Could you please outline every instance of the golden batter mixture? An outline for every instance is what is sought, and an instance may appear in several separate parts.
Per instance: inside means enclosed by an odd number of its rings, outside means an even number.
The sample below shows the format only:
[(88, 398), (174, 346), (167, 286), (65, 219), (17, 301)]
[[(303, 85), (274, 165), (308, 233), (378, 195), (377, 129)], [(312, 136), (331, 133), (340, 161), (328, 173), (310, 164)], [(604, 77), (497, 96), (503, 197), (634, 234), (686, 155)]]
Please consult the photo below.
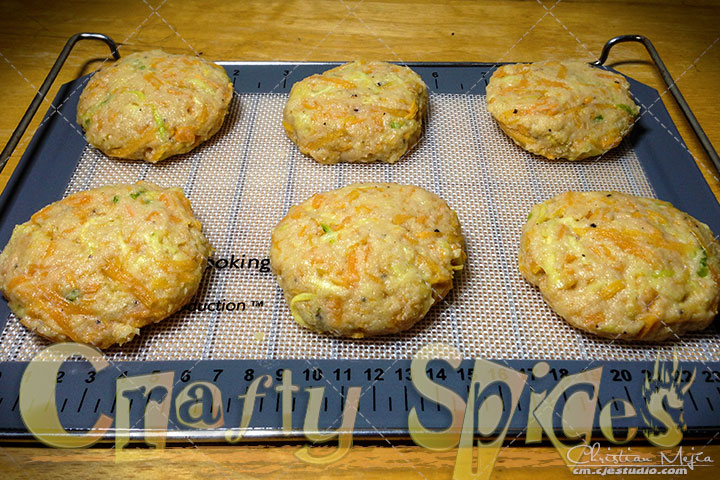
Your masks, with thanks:
[(142, 326), (165, 319), (190, 300), (198, 288), (210, 248), (188, 202), (180, 188), (164, 188), (140, 181), (134, 185), (113, 185), (73, 194), (38, 211), (26, 223), (16, 226), (9, 242), (0, 255), (0, 289), (8, 300), (10, 307), (25, 326), (54, 341), (76, 341), (105, 348), (115, 343), (123, 344), (133, 338)]
[(109, 156), (130, 159), (139, 159), (154, 163), (174, 155), (188, 152), (214, 135), (223, 124), (233, 92), (233, 88), (224, 68), (195, 56), (167, 54), (159, 50), (130, 54), (96, 72), (80, 96), (77, 113), (77, 122), (84, 128), (88, 142)]
[(533, 207), (522, 233), (519, 256), (519, 268), (525, 278), (538, 287), (553, 310), (575, 327), (605, 337), (629, 340), (652, 340), (675, 339), (687, 331), (701, 330), (707, 327), (717, 315), (720, 298), (720, 246), (707, 226), (663, 201), (612, 192), (568, 192)]
[(369, 62), (355, 61), (332, 69), (320, 75), (314, 75), (294, 84), (285, 108), (283, 124), (290, 139), (297, 144), (301, 152), (311, 156), (320, 163), (354, 162), (365, 163), (377, 161), (394, 163), (417, 142), (421, 134), (423, 118), (427, 109), (428, 96), (426, 87), (418, 75), (410, 69), (385, 62)]
[(487, 88), (487, 108), (504, 132), (524, 149), (550, 159), (579, 160), (602, 154), (617, 146), (625, 135), (629, 132), (640, 110), (630, 95), (629, 84), (623, 76), (580, 62), (539, 62), (541, 63), (503, 65), (494, 72)]
[(355, 184), (336, 190), (317, 194), (291, 209), (273, 230), (270, 256), (271, 265), (295, 319), (301, 326), (333, 335), (360, 337), (393, 333), (408, 329), (426, 315), (432, 305), (445, 297), (452, 287), (455, 272), (462, 269), (465, 260), (464, 245), (457, 216), (440, 197), (419, 187), (385, 183), (372, 184)]

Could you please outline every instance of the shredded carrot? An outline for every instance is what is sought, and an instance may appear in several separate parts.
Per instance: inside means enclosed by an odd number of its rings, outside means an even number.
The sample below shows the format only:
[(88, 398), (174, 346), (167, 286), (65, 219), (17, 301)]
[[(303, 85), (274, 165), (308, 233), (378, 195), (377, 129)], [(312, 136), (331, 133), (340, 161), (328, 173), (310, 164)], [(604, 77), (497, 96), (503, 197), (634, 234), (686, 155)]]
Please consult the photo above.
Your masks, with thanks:
[(57, 292), (39, 287), (34, 287), (38, 289), (36, 295), (40, 298), (66, 319), (68, 315), (88, 315), (94, 312), (80, 303), (70, 302), (58, 294)]
[(28, 275), (24, 274), (25, 275), (19, 275), (13, 278), (8, 282), (7, 286), (7, 290), (10, 291), (14, 290), (20, 285), (29, 281), (32, 275)]
[[(307, 143), (307, 149), (312, 150), (320, 147), (325, 145), (338, 138), (344, 136), (344, 130), (337, 130), (335, 132), (325, 136), (313, 142)], [(336, 149), (338, 150), (342, 150), (341, 146), (337, 146)], [(348, 145), (347, 149), (351, 148)]]
[(584, 324), (589, 327), (594, 327), (605, 321), (605, 315), (603, 311), (599, 311), (590, 314), (583, 318)]
[(152, 84), (155, 88), (159, 88), (161, 87), (163, 83), (155, 74), (151, 73), (146, 73), (143, 77), (145, 80)]
[(353, 284), (357, 283), (358, 279), (358, 269), (357, 265), (358, 261), (358, 250), (357, 245), (353, 245), (348, 253), (347, 258), (347, 266), (346, 273), (344, 276), (347, 280), (349, 284)]
[(559, 82), (547, 79), (539, 79), (538, 82), (539, 83), (546, 86), (552, 87), (567, 88), (566, 84), (562, 82)]
[[(184, 195), (178, 195), (176, 190), (172, 195), (175, 199), (177, 201), (188, 211), (192, 211), (190, 200), (185, 197)], [(199, 221), (195, 223), (195, 225), (199, 226), (200, 222)]]
[(644, 325), (638, 335), (638, 338), (641, 338), (645, 336), (658, 324), (659, 320), (658, 316), (653, 313), (649, 312), (645, 312), (637, 316), (637, 319), (643, 321)]
[(283, 121), (282, 124), (286, 131), (291, 134), (295, 132), (295, 129), (293, 125), (285, 121)]
[(48, 218), (50, 213), (53, 208), (53, 205), (48, 205), (37, 212), (31, 216), (31, 220), (33, 221), (37, 221), (39, 220)]
[(152, 292), (144, 286), (144, 283), (133, 277), (130, 273), (123, 269), (117, 257), (114, 257), (101, 267), (101, 271), (110, 278), (117, 282), (142, 303), (149, 308), (155, 303), (156, 299)]
[(165, 192), (164, 192), (160, 194), (159, 199), (167, 208), (171, 208), (171, 205), (172, 203), (170, 199)]
[(88, 194), (80, 194), (78, 195), (72, 195), (68, 197), (65, 201), (69, 204), (73, 206), (81, 206), (86, 205), (92, 202), (92, 197)]
[(404, 214), (397, 214), (393, 217), (392, 222), (394, 224), (399, 225), (412, 218), (412, 215)]
[(71, 315), (90, 315), (94, 313), (92, 310), (80, 304), (71, 303), (59, 295), (57, 292), (33, 285), (32, 297), (32, 301), (27, 307), (28, 316), (34, 316), (41, 317), (46, 316), (55, 322), (63, 334), (70, 337), (69, 333), (72, 329), (69, 324)]
[(371, 213), (372, 211), (369, 207), (362, 205), (361, 206), (355, 207), (355, 213), (361, 215), (366, 215)]
[(352, 88), (356, 88), (356, 84), (346, 80), (340, 78), (324, 76), (320, 76), (318, 79), (336, 84), (344, 88), (348, 89)]
[(404, 118), (409, 119), (413, 118), (417, 113), (418, 111), (418, 106), (417, 104), (414, 100), (411, 106), (410, 110), (404, 117)]
[(596, 228), (594, 234), (615, 244), (617, 247), (626, 252), (643, 259), (653, 264), (655, 260), (648, 250), (634, 241), (634, 240), (614, 229)]
[(312, 207), (316, 209), (320, 207), (323, 203), (325, 199), (323, 195), (314, 195), (312, 201)]
[(364, 122), (361, 118), (355, 117), (346, 117), (348, 118), (344, 118), (343, 126), (347, 131), (347, 127), (360, 123)]
[[(410, 110), (404, 109), (384, 107), (379, 107), (380, 111), (396, 117), (402, 117), (408, 119), (413, 118), (417, 112), (418, 107), (415, 102), (410, 108)], [(407, 113), (411, 111), (413, 113)]]
[(176, 129), (173, 138), (177, 141), (185, 143), (191, 143), (195, 141), (195, 128), (188, 126), (181, 126)]
[(330, 318), (325, 317), (326, 324), (328, 320), (343, 318), (342, 317), (344, 308), (342, 299), (337, 297), (333, 297), (328, 300), (328, 309), (331, 313)]
[(595, 76), (602, 78), (606, 78), (614, 80), (618, 80), (618, 76), (617, 75), (609, 74), (598, 72), (596, 72)]
[(609, 299), (613, 297), (618, 292), (624, 289), (625, 285), (621, 280), (615, 280), (601, 289), (599, 292), (600, 297), (604, 299)]
[(563, 79), (566, 78), (567, 72), (568, 70), (566, 65), (564, 64), (560, 64), (560, 68), (557, 74), (558, 78), (559, 78)]
[(675, 251), (682, 254), (690, 253), (694, 247), (685, 243), (668, 240), (658, 231), (648, 232), (632, 230), (620, 231), (614, 229), (600, 228), (578, 228), (574, 230), (580, 234), (586, 234), (591, 232), (615, 244), (622, 250), (644, 259), (650, 262), (654, 260), (648, 249), (638, 243), (638, 240), (649, 244), (655, 248), (662, 248)]
[(288, 214), (288, 217), (292, 219), (297, 219), (302, 217), (303, 213), (301, 209), (296, 207), (292, 207)]
[(56, 242), (49, 242), (46, 248), (46, 250), (43, 256), (44, 260), (48, 258), (56, 253)]
[(194, 270), (196, 264), (195, 259), (189, 258), (184, 260), (174, 260), (163, 262), (159, 262), (158, 264), (162, 270), (168, 273), (173, 274), (181, 274), (185, 272)]
[(149, 143), (155, 138), (156, 132), (154, 129), (149, 129), (145, 134), (137, 138), (132, 142), (121, 148), (112, 149), (110, 152), (111, 155), (121, 157), (128, 155), (135, 152)]

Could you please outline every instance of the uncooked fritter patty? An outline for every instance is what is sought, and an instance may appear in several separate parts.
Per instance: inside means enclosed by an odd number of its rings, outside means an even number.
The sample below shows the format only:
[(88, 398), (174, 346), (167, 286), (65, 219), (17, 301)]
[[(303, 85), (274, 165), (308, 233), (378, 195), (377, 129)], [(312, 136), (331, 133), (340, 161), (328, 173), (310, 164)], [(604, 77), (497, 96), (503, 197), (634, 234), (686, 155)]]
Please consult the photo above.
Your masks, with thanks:
[(550, 159), (564, 158), (570, 160), (578, 160), (602, 154), (617, 146), (633, 125), (639, 112), (639, 108), (630, 96), (628, 82), (623, 76), (580, 62), (543, 62), (539, 63), (503, 65), (494, 72), (487, 87), (487, 108), (505, 133), (524, 149)]
[(462, 268), (465, 260), (464, 245), (457, 216), (441, 198), (420, 187), (389, 184), (355, 184), (333, 191), (317, 194), (291, 209), (273, 230), (270, 256), (271, 265), (296, 321), (307, 328), (334, 335), (360, 337), (393, 333), (408, 329), (425, 315), (432, 305), (444, 297), (452, 288), (454, 273)]
[(110, 156), (128, 159), (139, 159), (154, 163), (174, 155), (188, 152), (215, 134), (221, 126), (227, 113), (233, 90), (230, 80), (222, 67), (195, 56), (167, 54), (159, 50), (130, 54), (96, 72), (80, 96), (77, 113), (77, 122), (84, 128), (88, 142)]
[(519, 257), (520, 271), (527, 280), (538, 287), (553, 310), (575, 327), (605, 337), (633, 340), (654, 340), (673, 339), (687, 331), (701, 330), (708, 326), (717, 314), (720, 297), (720, 246), (707, 226), (666, 202), (614, 192), (569, 192), (534, 206), (522, 233)]
[(149, 183), (141, 182), (134, 185), (113, 185), (73, 194), (38, 211), (26, 223), (16, 226), (9, 242), (0, 256), (0, 287), (12, 310), (28, 328), (54, 341), (76, 341), (105, 348), (115, 343), (125, 343), (134, 337), (142, 326), (163, 320), (189, 301), (198, 288), (210, 249), (188, 201), (179, 187), (165, 189)]
[(297, 144), (301, 152), (309, 155), (321, 163), (353, 162), (364, 163), (376, 161), (394, 163), (419, 139), (428, 99), (427, 88), (418, 75), (409, 68), (378, 61), (369, 62), (355, 61), (312, 76), (294, 84), (285, 108), (283, 124), (290, 139)]

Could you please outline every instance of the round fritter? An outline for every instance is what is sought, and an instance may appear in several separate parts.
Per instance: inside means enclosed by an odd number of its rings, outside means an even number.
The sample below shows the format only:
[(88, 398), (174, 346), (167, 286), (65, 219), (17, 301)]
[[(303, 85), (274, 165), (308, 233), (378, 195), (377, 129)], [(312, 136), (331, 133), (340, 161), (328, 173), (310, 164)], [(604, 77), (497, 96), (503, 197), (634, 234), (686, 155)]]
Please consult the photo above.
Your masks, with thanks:
[(633, 125), (640, 111), (629, 94), (629, 84), (623, 76), (580, 62), (542, 62), (540, 63), (503, 65), (494, 72), (487, 87), (487, 109), (505, 132), (521, 147), (533, 153), (552, 159), (578, 160), (602, 154), (617, 146)]
[(329, 70), (320, 75), (316, 74), (294, 84), (285, 107), (283, 124), (290, 139), (297, 144), (301, 152), (311, 156), (320, 163), (328, 164), (342, 162), (366, 163), (376, 161), (395, 163), (421, 136), (423, 118), (427, 109), (428, 95), (426, 86), (418, 75), (409, 68), (378, 61), (369, 62), (355, 61)]
[(178, 188), (165, 189), (149, 183), (140, 182), (134, 185), (113, 185), (73, 194), (38, 211), (26, 223), (16, 226), (9, 242), (0, 256), (0, 289), (8, 300), (10, 307), (25, 326), (54, 341), (76, 341), (105, 348), (115, 343), (123, 344), (133, 338), (142, 326), (163, 320), (189, 301), (198, 288), (210, 248), (183, 192)]
[(707, 226), (664, 201), (633, 196), (615, 192), (569, 192), (534, 206), (522, 233), (519, 256), (519, 268), (524, 277), (539, 288), (551, 308), (573, 326), (604, 337), (632, 340), (654, 340), (673, 339), (687, 331), (701, 330), (709, 325), (718, 312), (720, 297), (720, 246)]
[(296, 321), (304, 327), (334, 335), (361, 337), (393, 333), (408, 329), (425, 315), (432, 305), (444, 297), (452, 288), (454, 272), (463, 268), (465, 258), (464, 245), (457, 216), (441, 198), (419, 187), (380, 183), (376, 184), (355, 184), (333, 191), (317, 194), (291, 209), (273, 230), (270, 257), (271, 265)]
[(96, 72), (80, 95), (77, 112), (77, 122), (84, 128), (88, 142), (111, 157), (144, 160), (154, 163), (174, 155), (188, 152), (215, 134), (223, 123), (233, 92), (233, 88), (224, 68), (195, 56), (167, 54), (159, 50), (130, 54)]

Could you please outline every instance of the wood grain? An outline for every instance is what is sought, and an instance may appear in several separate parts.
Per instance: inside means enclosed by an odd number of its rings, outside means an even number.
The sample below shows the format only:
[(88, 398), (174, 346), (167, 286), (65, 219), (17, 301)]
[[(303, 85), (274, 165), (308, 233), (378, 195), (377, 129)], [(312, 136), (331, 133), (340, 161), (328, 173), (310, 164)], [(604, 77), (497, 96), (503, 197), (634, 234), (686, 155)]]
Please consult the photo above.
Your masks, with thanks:
[[(294, 454), (301, 447), (293, 445), (271, 446), (230, 446), (176, 447), (163, 450), (133, 449), (124, 450), (118, 458), (112, 448), (96, 448), (81, 450), (60, 450), (20, 447), (0, 447), (0, 470), (17, 479), (58, 478), (66, 479), (135, 478), (169, 479), (178, 480), (202, 478), (241, 479), (267, 479), (290, 478), (299, 480), (342, 479), (362, 478), (372, 480), (401, 479), (451, 479), (455, 463), (456, 451), (436, 452), (402, 444), (393, 446), (354, 446), (348, 455), (332, 465), (310, 465), (297, 459)], [(549, 447), (520, 447), (503, 448), (495, 461), (491, 479), (531, 478), (535, 480), (552, 480), (588, 478), (588, 475), (575, 475), (563, 462), (557, 451)], [(696, 466), (685, 475), (670, 478), (717, 480), (720, 460), (720, 447), (701, 445), (685, 446), (686, 451), (700, 452), (716, 460), (711, 466)], [(662, 451), (671, 458), (678, 449), (664, 450), (646, 446), (614, 447), (612, 453), (631, 452), (653, 461), (647, 464), (660, 464)], [(609, 475), (610, 478), (649, 478), (645, 475), (636, 476)], [(332, 447), (318, 447), (321, 455), (329, 454)]]
[[(654, 43), (713, 144), (720, 145), (720, 42), (720, 6), (717, 1), (538, 1), (530, 0), (429, 2), (356, 0), (208, 2), (204, 1), (77, 0), (51, 3), (38, 0), (1, 0), (0, 5), (0, 99), (0, 142), (4, 145), (68, 37), (79, 31), (105, 32), (121, 44), (121, 54), (159, 47), (171, 52), (195, 52), (212, 60), (287, 61), (349, 60), (358, 57), (396, 61), (531, 61), (553, 58), (596, 59), (604, 42), (615, 35), (633, 33), (645, 35)], [(307, 465), (293, 456), (299, 446), (205, 446), (161, 450), (129, 449), (118, 462), (112, 449), (100, 448), (78, 451), (0, 444), (0, 470), (10, 478), (243, 478), (451, 478), (455, 452), (433, 452), (409, 445), (357, 446), (342, 461), (329, 466)], [(639, 45), (625, 45), (615, 48), (609, 63), (624, 73), (659, 90), (676, 125), (716, 195), (720, 198), (720, 182), (670, 95)], [(501, 451), (492, 478), (574, 478), (552, 447), (514, 447)], [(59, 85), (97, 69), (109, 56), (104, 44), (89, 42), (78, 44), (49, 95), (53, 98)], [(0, 176), (2, 187), (48, 108), (46, 102), (23, 138), (7, 169)], [(698, 468), (682, 478), (717, 478), (718, 468)], [(703, 447), (720, 465), (720, 446)]]

